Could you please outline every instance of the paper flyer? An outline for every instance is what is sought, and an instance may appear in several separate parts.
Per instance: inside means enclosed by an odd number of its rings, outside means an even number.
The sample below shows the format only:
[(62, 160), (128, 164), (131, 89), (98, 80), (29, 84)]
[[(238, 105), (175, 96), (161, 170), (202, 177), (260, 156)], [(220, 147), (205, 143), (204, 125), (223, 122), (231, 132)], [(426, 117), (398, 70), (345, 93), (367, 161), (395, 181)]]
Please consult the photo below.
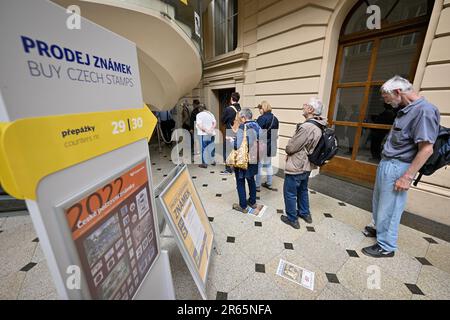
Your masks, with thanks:
[(314, 281), (315, 273), (295, 265), (280, 258), (279, 266), (278, 266), (276, 274), (284, 278), (308, 289), (312, 291), (314, 290)]
[(254, 217), (256, 217), (261, 218), (267, 209), (267, 206), (263, 205), (257, 205), (257, 208), (255, 209), (250, 208), (250, 211), (249, 209), (248, 214)]

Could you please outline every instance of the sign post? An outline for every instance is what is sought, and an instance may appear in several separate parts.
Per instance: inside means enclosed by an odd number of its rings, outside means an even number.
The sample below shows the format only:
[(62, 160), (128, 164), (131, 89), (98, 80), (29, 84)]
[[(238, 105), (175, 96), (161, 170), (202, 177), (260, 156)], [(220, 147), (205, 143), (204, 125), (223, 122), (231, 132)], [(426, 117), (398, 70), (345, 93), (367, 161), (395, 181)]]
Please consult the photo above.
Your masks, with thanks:
[(207, 299), (206, 292), (206, 285), (211, 255), (214, 243), (214, 233), (207, 216), (204, 208), (189, 174), (186, 165), (180, 165), (176, 167), (176, 173), (173, 179), (168, 183), (163, 191), (159, 194), (158, 198), (167, 222), (175, 239), (185, 261), (201, 294), (203, 299)]
[(17, 0), (1, 2), (0, 7), (0, 127), (0, 182), (6, 191), (17, 198), (25, 199), (60, 299), (175, 299), (167, 254), (161, 253), (155, 203), (153, 195), (148, 140), (156, 124), (156, 118), (143, 103), (135, 44), (83, 18), (80, 29), (68, 29), (66, 9), (46, 0)]

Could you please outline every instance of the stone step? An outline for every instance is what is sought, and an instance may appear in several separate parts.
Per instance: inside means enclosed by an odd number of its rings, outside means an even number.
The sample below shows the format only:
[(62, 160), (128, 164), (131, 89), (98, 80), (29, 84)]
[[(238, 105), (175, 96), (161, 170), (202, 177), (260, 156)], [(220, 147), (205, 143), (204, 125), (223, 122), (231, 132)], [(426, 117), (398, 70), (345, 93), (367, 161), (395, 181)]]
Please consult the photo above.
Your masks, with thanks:
[(2, 192), (0, 195), (0, 212), (17, 211), (21, 211), (28, 210), (26, 206), (25, 201), (14, 198)]

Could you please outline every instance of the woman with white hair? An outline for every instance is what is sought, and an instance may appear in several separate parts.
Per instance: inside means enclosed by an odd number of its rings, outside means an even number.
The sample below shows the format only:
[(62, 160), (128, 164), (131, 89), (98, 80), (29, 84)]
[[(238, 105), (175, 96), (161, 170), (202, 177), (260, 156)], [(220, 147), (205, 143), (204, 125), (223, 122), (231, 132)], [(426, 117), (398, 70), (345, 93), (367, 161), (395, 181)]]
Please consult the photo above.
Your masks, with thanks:
[[(232, 208), (237, 211), (244, 213), (250, 213), (257, 208), (256, 201), (256, 186), (255, 177), (258, 172), (258, 166), (257, 162), (249, 161), (247, 170), (235, 168), (235, 173), (239, 203), (233, 204)], [(244, 128), (246, 128), (247, 135), (246, 136), (249, 153), (254, 151), (259, 139), (261, 129), (256, 121), (252, 120), (253, 115), (250, 109), (246, 108), (241, 111), (239, 115), (241, 124), (238, 131), (235, 139), (233, 139), (235, 150), (239, 149), (244, 140)], [(249, 188), (249, 198), (247, 199), (245, 184), (246, 180)], [(252, 158), (250, 154), (248, 158)]]
[(300, 229), (298, 218), (300, 217), (308, 223), (312, 223), (309, 204), (308, 185), (309, 177), (312, 170), (317, 168), (308, 160), (308, 155), (312, 153), (317, 145), (322, 135), (322, 129), (327, 126), (327, 121), (321, 117), (323, 105), (321, 101), (317, 98), (311, 98), (309, 102), (303, 105), (303, 112), (306, 122), (297, 125), (296, 131), (286, 146), (286, 153), (287, 155), (285, 168), (284, 197), (286, 215), (281, 215), (281, 220), (295, 229)]

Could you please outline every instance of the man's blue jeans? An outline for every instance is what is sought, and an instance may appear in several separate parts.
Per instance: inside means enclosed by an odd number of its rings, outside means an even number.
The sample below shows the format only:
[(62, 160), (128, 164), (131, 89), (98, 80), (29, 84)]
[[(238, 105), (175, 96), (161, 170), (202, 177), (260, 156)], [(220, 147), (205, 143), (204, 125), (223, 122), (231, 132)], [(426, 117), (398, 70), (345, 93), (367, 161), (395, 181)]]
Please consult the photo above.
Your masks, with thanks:
[(384, 159), (380, 162), (377, 173), (373, 196), (373, 218), (377, 232), (377, 243), (385, 250), (391, 252), (397, 249), (398, 230), (402, 214), (406, 205), (407, 195), (407, 191), (399, 192), (394, 190), (395, 182), (406, 172), (411, 163), (407, 163), (394, 159)]
[(214, 162), (215, 154), (215, 136), (203, 135), (201, 137), (200, 135), (201, 145), (201, 154), (202, 164), (211, 164)]
[[(259, 161), (258, 164), (258, 173), (256, 177), (256, 186), (259, 187), (261, 186), (261, 177), (266, 175), (267, 179), (267, 185), (272, 186), (273, 176), (273, 168), (271, 162), (272, 158), (268, 157), (263, 160), (264, 161)], [(264, 175), (263, 173), (263, 169), (266, 169), (266, 173)]]
[(284, 182), (284, 198), (286, 213), (290, 221), (294, 222), (298, 220), (298, 216), (306, 216), (310, 214), (309, 200), (308, 189), (308, 185), (309, 177), (311, 172), (306, 172), (296, 175), (290, 175), (286, 174)]
[[(249, 178), (238, 178), (238, 175), (236, 171), (235, 176), (236, 176), (237, 190), (239, 198), (239, 204), (241, 208), (245, 209), (248, 205), (252, 206), (252, 205), (256, 204), (256, 190), (255, 177), (253, 176)], [(246, 190), (246, 186), (245, 185), (246, 179), (249, 187), (249, 198), (247, 202)]]

